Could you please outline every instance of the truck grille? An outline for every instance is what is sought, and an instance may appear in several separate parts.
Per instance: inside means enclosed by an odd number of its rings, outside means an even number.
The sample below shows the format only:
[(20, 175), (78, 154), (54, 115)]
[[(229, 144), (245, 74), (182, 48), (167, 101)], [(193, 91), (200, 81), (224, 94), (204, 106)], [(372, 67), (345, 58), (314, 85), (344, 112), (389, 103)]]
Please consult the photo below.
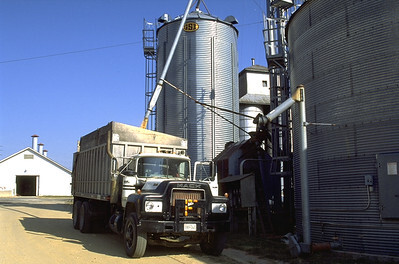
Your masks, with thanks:
[(177, 199), (182, 200), (203, 200), (205, 197), (204, 191), (202, 190), (190, 190), (174, 189), (172, 190), (171, 201), (171, 205), (174, 206), (175, 206), (175, 202)]

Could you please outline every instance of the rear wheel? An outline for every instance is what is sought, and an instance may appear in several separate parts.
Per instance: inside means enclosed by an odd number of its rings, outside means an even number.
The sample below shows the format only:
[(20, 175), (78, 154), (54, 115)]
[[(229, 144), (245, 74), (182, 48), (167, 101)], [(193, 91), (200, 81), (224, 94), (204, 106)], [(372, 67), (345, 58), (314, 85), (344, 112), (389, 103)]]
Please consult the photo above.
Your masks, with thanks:
[(137, 218), (135, 214), (131, 213), (127, 218), (125, 223), (124, 230), (124, 244), (126, 253), (129, 257), (133, 257), (138, 258), (143, 256), (146, 250), (147, 242), (147, 234), (138, 230), (137, 225)]
[(91, 229), (91, 225), (90, 220), (91, 222), (90, 216), (90, 212), (89, 203), (86, 201), (82, 203), (82, 204), (79, 211), (79, 230), (83, 233), (89, 233)]
[(73, 226), (75, 229), (79, 229), (79, 217), (80, 208), (82, 204), (82, 202), (78, 200), (77, 199), (74, 203), (73, 208), (73, 213), (72, 217), (73, 221)]
[(208, 236), (207, 240), (200, 243), (200, 247), (202, 251), (203, 252), (207, 254), (215, 256), (219, 256), (222, 252), (225, 246), (226, 241), (227, 237), (226, 233), (222, 232), (216, 232), (214, 233), (209, 233)]

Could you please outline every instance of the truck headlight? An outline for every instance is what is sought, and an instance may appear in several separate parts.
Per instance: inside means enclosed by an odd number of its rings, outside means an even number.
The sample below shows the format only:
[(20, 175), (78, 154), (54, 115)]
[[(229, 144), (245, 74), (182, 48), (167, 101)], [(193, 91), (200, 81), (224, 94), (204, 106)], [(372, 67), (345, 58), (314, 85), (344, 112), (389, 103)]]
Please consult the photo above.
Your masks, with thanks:
[(145, 212), (162, 212), (162, 201), (145, 201)]
[(212, 213), (226, 213), (227, 211), (227, 204), (225, 203), (212, 203)]

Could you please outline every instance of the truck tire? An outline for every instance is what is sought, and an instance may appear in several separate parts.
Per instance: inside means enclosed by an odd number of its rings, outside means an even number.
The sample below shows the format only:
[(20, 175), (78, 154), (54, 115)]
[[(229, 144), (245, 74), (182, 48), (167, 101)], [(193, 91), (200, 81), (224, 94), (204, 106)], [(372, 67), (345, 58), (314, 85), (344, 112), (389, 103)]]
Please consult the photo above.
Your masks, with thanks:
[(126, 218), (126, 219), (124, 227), (124, 233), (123, 231), (124, 239), (124, 243), (126, 254), (130, 257), (138, 258), (142, 257), (145, 253), (147, 244), (147, 234), (138, 230), (137, 225), (137, 219), (136, 214), (132, 213)]
[(80, 208), (82, 204), (82, 202), (78, 200), (77, 200), (74, 202), (73, 209), (72, 217), (73, 221), (73, 225), (74, 229), (79, 229), (79, 217)]
[(89, 203), (86, 201), (82, 203), (82, 204), (79, 211), (79, 230), (83, 233), (89, 233), (91, 229), (90, 216), (90, 214)]
[(204, 241), (200, 243), (200, 247), (203, 253), (210, 255), (217, 256), (219, 256), (222, 252), (225, 246), (226, 240), (227, 240), (227, 236), (225, 232), (216, 232), (214, 233), (209, 233), (208, 236), (207, 240)]

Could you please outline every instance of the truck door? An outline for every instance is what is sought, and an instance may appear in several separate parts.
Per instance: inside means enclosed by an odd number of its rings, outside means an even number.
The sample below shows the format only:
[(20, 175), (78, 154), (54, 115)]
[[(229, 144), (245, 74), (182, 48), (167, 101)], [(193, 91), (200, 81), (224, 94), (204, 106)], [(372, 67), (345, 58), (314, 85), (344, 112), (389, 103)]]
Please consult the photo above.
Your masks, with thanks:
[(195, 162), (194, 167), (193, 181), (199, 181), (206, 182), (209, 184), (213, 196), (217, 196), (218, 194), (218, 182), (217, 175), (215, 175), (214, 168), (214, 163), (211, 161), (199, 161)]

